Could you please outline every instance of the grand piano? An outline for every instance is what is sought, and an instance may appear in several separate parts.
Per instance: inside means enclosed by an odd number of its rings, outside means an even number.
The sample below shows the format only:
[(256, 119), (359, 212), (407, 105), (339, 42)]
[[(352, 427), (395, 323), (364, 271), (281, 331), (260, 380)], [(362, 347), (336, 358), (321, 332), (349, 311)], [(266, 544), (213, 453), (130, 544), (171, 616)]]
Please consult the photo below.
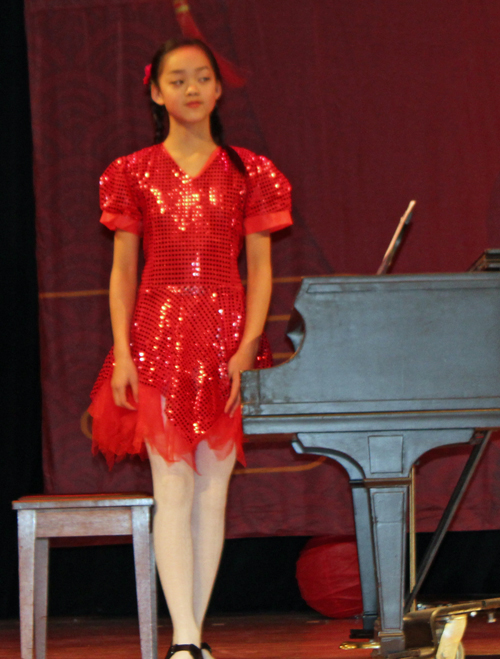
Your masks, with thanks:
[(298, 453), (324, 455), (340, 463), (348, 473), (352, 489), (365, 619), (378, 616), (379, 651), (384, 656), (405, 651), (405, 636), (403, 623), (408, 492), (411, 467), (420, 456), (436, 447), (468, 443), (476, 439), (478, 429), (500, 428), (500, 274), (491, 272), (391, 276), (304, 277), (295, 304), (288, 331), (296, 352), (287, 362), (271, 369), (248, 371), (242, 374), (243, 423), (246, 434), (295, 433), (294, 448)]

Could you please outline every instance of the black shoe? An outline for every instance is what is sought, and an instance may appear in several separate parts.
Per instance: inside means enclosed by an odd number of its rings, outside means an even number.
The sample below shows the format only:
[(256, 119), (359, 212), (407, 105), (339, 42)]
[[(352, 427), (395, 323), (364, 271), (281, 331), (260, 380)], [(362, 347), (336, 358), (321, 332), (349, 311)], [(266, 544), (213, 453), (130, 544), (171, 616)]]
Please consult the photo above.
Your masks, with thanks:
[(202, 650), (206, 650), (212, 654), (212, 649), (208, 643), (204, 642), (201, 644), (201, 648)]
[(182, 651), (186, 651), (190, 653), (193, 659), (204, 659), (200, 648), (193, 644), (176, 644), (170, 646), (165, 659), (169, 659), (176, 653)]

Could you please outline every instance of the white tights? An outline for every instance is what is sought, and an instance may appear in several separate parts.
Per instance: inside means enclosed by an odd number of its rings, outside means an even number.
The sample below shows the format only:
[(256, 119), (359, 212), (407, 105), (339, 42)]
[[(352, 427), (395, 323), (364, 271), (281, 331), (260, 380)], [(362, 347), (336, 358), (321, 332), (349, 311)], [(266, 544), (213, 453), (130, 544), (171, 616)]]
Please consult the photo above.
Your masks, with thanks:
[[(217, 458), (206, 442), (201, 442), (197, 448), (196, 459), (197, 473), (184, 461), (169, 463), (147, 445), (152, 472), (155, 503), (153, 530), (157, 567), (173, 625), (173, 644), (192, 644), (200, 646), (203, 622), (218, 568), (224, 540), (224, 524), (228, 485), (235, 461), (235, 449), (223, 461)], [(192, 659), (188, 652), (178, 652), (174, 659)]]

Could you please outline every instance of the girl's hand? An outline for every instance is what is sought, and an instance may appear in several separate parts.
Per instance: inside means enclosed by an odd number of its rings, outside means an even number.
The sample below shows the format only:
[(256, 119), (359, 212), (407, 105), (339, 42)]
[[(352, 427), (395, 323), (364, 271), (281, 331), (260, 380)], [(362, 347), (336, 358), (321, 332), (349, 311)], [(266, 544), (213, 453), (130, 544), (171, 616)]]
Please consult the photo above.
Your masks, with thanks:
[(229, 414), (230, 417), (233, 417), (241, 402), (240, 389), (240, 372), (244, 370), (248, 370), (254, 367), (256, 357), (260, 341), (260, 337), (248, 344), (241, 345), (236, 352), (230, 359), (228, 363), (228, 374), (231, 381), (231, 388), (230, 395), (225, 407), (224, 412)]
[(138, 376), (137, 369), (130, 355), (127, 357), (123, 357), (119, 359), (115, 359), (115, 364), (111, 380), (111, 384), (114, 402), (118, 406), (131, 410), (135, 410), (137, 408), (127, 400), (127, 395), (128, 387), (130, 386), (135, 403), (138, 404)]

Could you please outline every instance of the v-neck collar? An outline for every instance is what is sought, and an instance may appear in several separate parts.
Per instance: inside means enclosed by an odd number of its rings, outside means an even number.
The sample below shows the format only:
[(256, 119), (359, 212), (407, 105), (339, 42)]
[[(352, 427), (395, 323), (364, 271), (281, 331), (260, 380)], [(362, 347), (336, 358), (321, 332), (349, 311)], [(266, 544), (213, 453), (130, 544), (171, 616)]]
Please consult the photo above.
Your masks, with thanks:
[(199, 178), (210, 166), (220, 152), (221, 148), (220, 146), (217, 146), (207, 159), (200, 171), (194, 176), (192, 176), (186, 172), (184, 170), (177, 162), (172, 156), (167, 149), (164, 143), (162, 141), (161, 146), (164, 152), (167, 156), (176, 166), (181, 173), (186, 177), (192, 180)]

